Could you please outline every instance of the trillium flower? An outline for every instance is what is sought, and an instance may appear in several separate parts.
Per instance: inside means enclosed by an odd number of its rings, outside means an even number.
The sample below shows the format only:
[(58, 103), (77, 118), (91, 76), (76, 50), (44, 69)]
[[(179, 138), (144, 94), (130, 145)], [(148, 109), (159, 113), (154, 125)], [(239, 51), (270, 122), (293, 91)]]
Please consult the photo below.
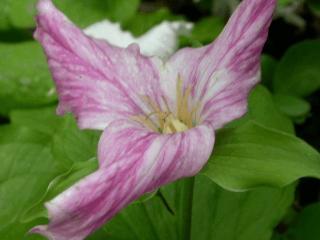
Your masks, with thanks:
[(195, 176), (206, 163), (213, 149), (215, 137), (215, 131), (229, 122), (246, 114), (248, 93), (259, 82), (260, 55), (266, 39), (276, 0), (244, 0), (234, 13), (221, 35), (210, 45), (194, 49), (190, 48), (182, 49), (165, 62), (156, 57), (150, 58), (141, 54), (137, 45), (133, 44), (126, 48), (115, 47), (105, 41), (90, 38), (77, 28), (59, 11), (55, 8), (50, 0), (41, 0), (38, 4), (38, 25), (35, 36), (43, 45), (59, 96), (58, 115), (70, 111), (76, 116), (79, 127), (104, 130), (98, 146), (99, 169), (62, 193), (46, 204), (50, 221), (48, 225), (34, 227), (32, 231), (56, 240), (81, 240), (112, 218), (116, 213), (143, 194), (155, 190), (163, 185), (184, 177)]
[(119, 23), (113, 23), (107, 20), (105, 20), (94, 24), (83, 30), (88, 35), (95, 38), (105, 40), (112, 45), (124, 48), (128, 47), (131, 43), (136, 43), (139, 45), (141, 53), (146, 56), (157, 56), (163, 59), (166, 59), (172, 55), (178, 48), (178, 44), (179, 36), (184, 35), (190, 35), (193, 25), (193, 24), (185, 22), (180, 21), (172, 22), (165, 21), (158, 25), (154, 27), (146, 33), (140, 37), (136, 38), (129, 32), (122, 30)]

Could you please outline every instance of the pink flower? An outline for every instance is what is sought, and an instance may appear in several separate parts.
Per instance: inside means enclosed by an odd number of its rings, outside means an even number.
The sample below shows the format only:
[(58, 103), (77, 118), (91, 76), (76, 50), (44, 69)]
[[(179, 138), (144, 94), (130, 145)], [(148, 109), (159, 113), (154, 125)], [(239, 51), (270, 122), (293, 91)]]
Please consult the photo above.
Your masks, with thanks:
[(38, 25), (35, 36), (43, 45), (53, 77), (55, 81), (60, 101), (57, 112), (61, 114), (70, 111), (76, 116), (79, 127), (104, 130), (98, 148), (99, 170), (83, 179), (46, 204), (50, 220), (48, 225), (34, 227), (32, 231), (56, 240), (78, 240), (83, 239), (110, 219), (123, 208), (143, 194), (154, 190), (163, 185), (181, 178), (196, 175), (206, 163), (212, 151), (215, 137), (215, 131), (231, 121), (246, 114), (248, 93), (259, 81), (260, 55), (266, 39), (276, 0), (244, 0), (235, 12), (222, 33), (214, 43), (198, 49), (187, 48), (179, 51), (167, 61), (163, 62), (157, 57), (150, 58), (140, 54), (139, 48), (135, 43), (124, 49), (113, 46), (104, 41), (93, 39), (87, 36), (54, 7), (50, 0), (40, 0), (38, 6)]

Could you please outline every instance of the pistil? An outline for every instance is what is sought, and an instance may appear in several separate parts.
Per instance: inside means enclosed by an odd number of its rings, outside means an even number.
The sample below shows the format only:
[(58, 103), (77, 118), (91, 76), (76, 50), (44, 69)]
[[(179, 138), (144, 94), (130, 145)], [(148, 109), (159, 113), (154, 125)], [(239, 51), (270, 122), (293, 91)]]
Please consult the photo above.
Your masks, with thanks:
[[(143, 101), (145, 102), (151, 111), (151, 114), (135, 116), (134, 115), (133, 119), (138, 122), (144, 125), (148, 128), (154, 131), (159, 133), (168, 134), (187, 131), (189, 129), (195, 126), (197, 119), (197, 113), (200, 107), (200, 103), (196, 103), (190, 110), (189, 106), (191, 95), (192, 88), (189, 85), (184, 91), (183, 87), (183, 83), (182, 79), (179, 74), (177, 79), (176, 90), (176, 113), (172, 112), (166, 99), (163, 96), (164, 107), (161, 107), (148, 96), (142, 96)], [(152, 118), (153, 115), (156, 118)]]

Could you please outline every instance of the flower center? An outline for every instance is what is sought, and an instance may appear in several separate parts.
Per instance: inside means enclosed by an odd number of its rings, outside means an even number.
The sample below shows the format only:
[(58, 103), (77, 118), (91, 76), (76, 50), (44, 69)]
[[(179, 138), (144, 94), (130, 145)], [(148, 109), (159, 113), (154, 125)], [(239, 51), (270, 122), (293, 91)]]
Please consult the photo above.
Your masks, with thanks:
[(190, 86), (183, 90), (183, 84), (182, 79), (178, 76), (176, 87), (176, 107), (175, 112), (171, 110), (167, 101), (164, 97), (163, 99), (162, 97), (163, 107), (153, 101), (150, 97), (146, 96), (141, 97), (152, 113), (145, 115), (134, 116), (134, 120), (141, 123), (150, 129), (157, 132), (165, 134), (177, 133), (178, 132), (183, 132), (195, 126), (199, 120), (197, 114), (200, 104), (196, 104), (190, 108), (189, 106), (191, 101), (189, 102), (191, 98), (191, 86)]
[(188, 130), (189, 128), (188, 126), (183, 123), (183, 122), (178, 119), (174, 118), (171, 114), (168, 118), (166, 118), (162, 132), (165, 134), (169, 134), (178, 132), (182, 132)]

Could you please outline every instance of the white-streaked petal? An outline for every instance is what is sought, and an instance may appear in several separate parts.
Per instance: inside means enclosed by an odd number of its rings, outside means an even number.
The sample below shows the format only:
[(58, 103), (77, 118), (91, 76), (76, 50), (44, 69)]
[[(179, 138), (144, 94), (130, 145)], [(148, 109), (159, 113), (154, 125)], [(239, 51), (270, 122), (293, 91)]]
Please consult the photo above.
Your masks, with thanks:
[(113, 46), (104, 41), (93, 39), (84, 34), (83, 32), (71, 23), (69, 19), (54, 6), (50, 0), (41, 0), (38, 5), (37, 28), (35, 35), (36, 39), (42, 44), (48, 59), (49, 66), (56, 84), (59, 97), (58, 113), (61, 114), (70, 111), (75, 114), (78, 121), (78, 125), (82, 128), (100, 129), (103, 130), (110, 122), (120, 119), (126, 119), (144, 113), (147, 107), (141, 96), (147, 95), (153, 99), (157, 99), (157, 96), (162, 96), (159, 85), (159, 78), (158, 65), (151, 59), (140, 54), (139, 48), (135, 43), (125, 49)]
[(201, 104), (201, 119), (211, 124), (216, 129), (220, 128), (229, 122), (244, 115), (247, 109), (247, 98), (250, 91), (260, 80), (260, 55), (267, 37), (269, 28), (274, 10), (276, 5), (276, 0), (243, 0), (228, 22), (225, 28), (215, 42), (199, 49), (186, 48), (179, 51), (169, 59), (166, 65), (166, 70), (163, 74), (161, 83), (163, 86), (164, 91), (168, 91), (167, 96), (173, 96), (174, 86), (178, 74), (184, 82), (184, 88), (192, 87), (192, 93), (193, 101)]
[(202, 125), (185, 132), (177, 134), (162, 135), (148, 131), (140, 126), (129, 121), (119, 121), (111, 124), (105, 131), (99, 143), (99, 154), (100, 166), (99, 170), (83, 179), (45, 205), (49, 211), (50, 222), (47, 226), (36, 226), (32, 231), (49, 237), (53, 240), (81, 240), (102, 225), (124, 207), (143, 194), (155, 190), (163, 185), (183, 177), (192, 176), (199, 172), (209, 158), (214, 142), (214, 133), (210, 126)]

